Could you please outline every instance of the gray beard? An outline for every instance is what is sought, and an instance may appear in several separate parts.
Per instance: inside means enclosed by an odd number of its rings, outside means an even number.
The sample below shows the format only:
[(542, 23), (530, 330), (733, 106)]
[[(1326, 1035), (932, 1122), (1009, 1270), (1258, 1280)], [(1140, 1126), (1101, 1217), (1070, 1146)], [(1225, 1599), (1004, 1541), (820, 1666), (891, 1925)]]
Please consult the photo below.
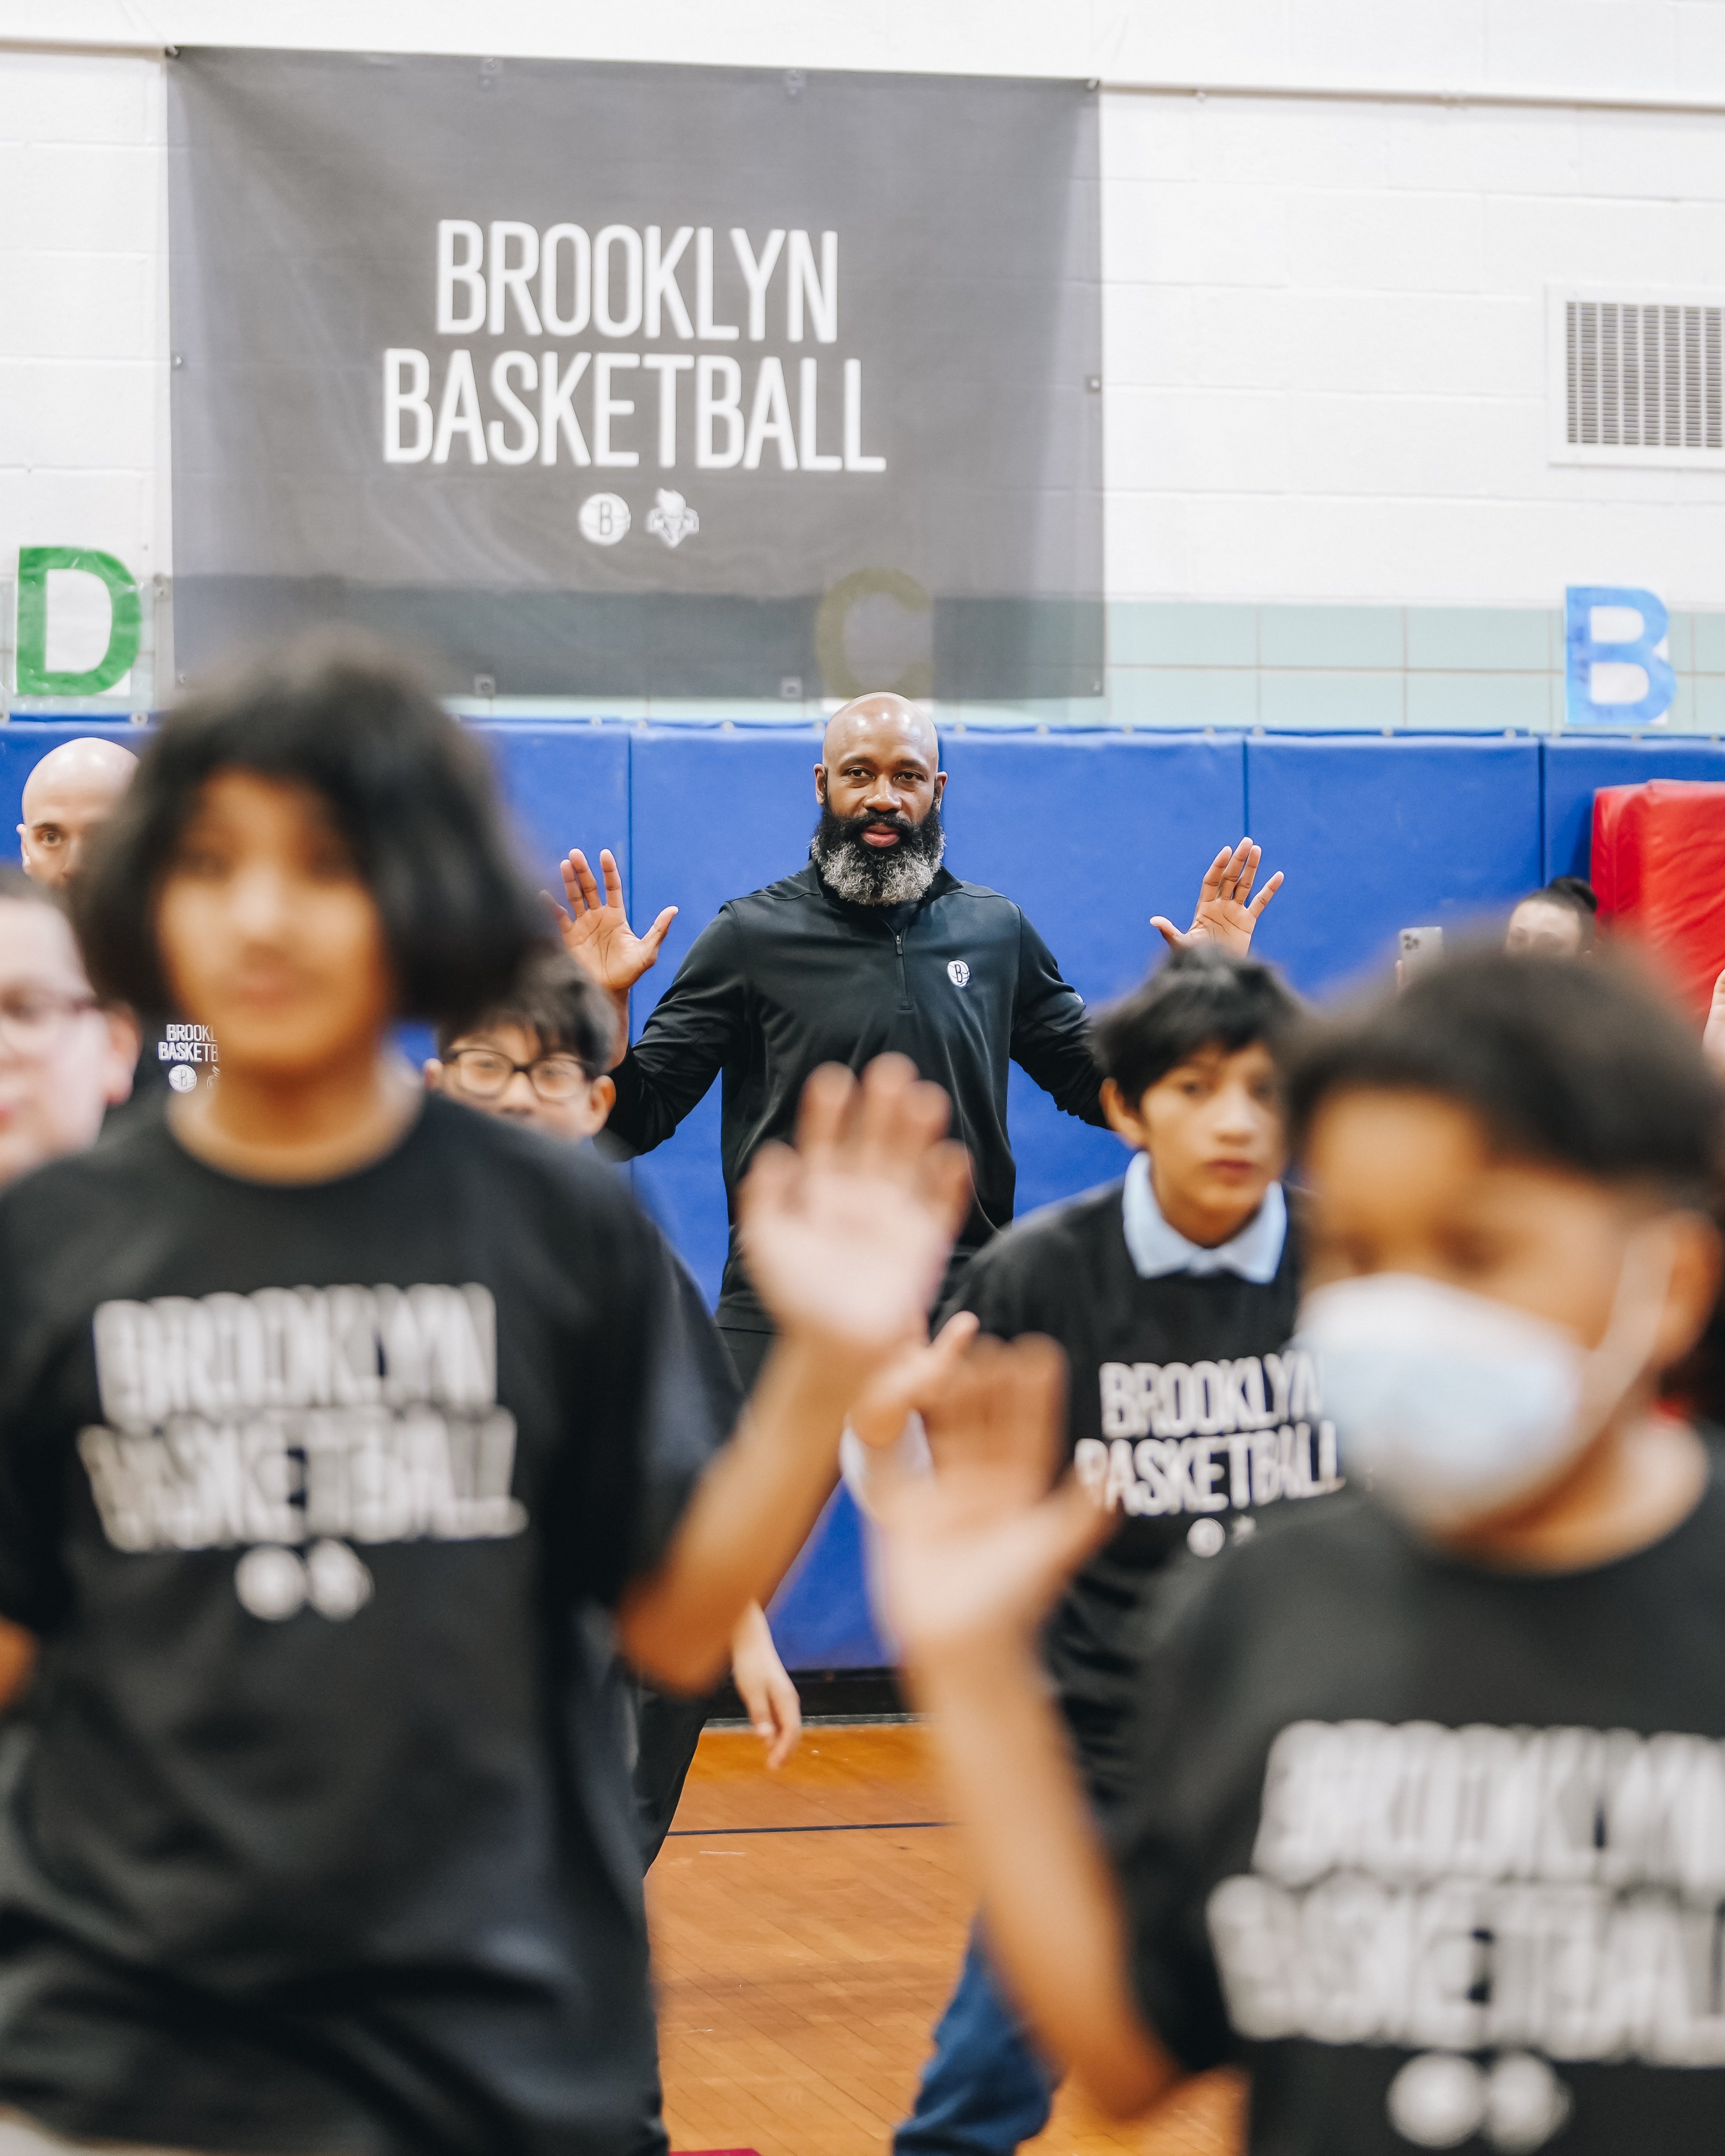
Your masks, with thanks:
[(944, 829), (938, 830), (932, 849), (926, 852), (913, 852), (901, 843), (881, 855), (863, 853), (853, 842), (827, 843), (819, 831), (811, 843), (810, 853), (824, 882), (835, 895), (850, 902), (867, 906), (889, 907), (919, 901), (929, 888), (942, 864), (944, 852)]

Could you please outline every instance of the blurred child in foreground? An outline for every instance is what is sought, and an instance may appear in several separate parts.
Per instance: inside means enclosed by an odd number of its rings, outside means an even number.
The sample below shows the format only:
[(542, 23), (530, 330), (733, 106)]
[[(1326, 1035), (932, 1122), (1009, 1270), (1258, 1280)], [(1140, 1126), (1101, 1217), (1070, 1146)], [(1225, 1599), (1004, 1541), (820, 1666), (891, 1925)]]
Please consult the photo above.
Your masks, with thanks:
[(1458, 2146), (1692, 2156), (1716, 2149), (1725, 2105), (1725, 2018), (1717, 1944), (1725, 1927), (1725, 1493), (1702, 1434), (1656, 1405), (1661, 1379), (1698, 1337), (1718, 1291), (1721, 1241), (1711, 1218), (1722, 1104), (1688, 1029), (1646, 990), (1608, 966), (1488, 952), (1444, 962), (1388, 1000), (1316, 1031), (1291, 1077), (1291, 1132), (1310, 1184), (1309, 1283), (1301, 1344), (1318, 1358), (1354, 1494), (1291, 1516), (1184, 1582), (1147, 1645), (1130, 1778), (1104, 1841), (1091, 1822), (1038, 1676), (1033, 1641), (1045, 1610), (1111, 1524), (1074, 1480), (1046, 1495), (1064, 1375), (1049, 1343), (982, 1348), (941, 1384), (942, 1472), (882, 1492), (888, 1601), (979, 1866), (993, 1953), (1045, 2044), (1117, 2112), (1141, 2111), (1189, 2074), (1231, 2059), (1252, 2069), (1251, 2149), (1312, 2156)]
[(155, 731), (73, 891), (91, 989), (136, 1010), (175, 1009), (221, 1042), (221, 1080), (0, 1193), (0, 1612), (39, 1639), (41, 1674), (8, 1737), (0, 1793), (0, 2102), (8, 2149), (106, 2145), (398, 2156), (505, 2148), (638, 2156), (657, 2080), (646, 1932), (625, 1751), (598, 1635), (663, 1684), (698, 1691), (716, 1677), (740, 1614), (783, 1575), (832, 1487), (845, 1414), (861, 1378), (929, 1305), (967, 1199), (963, 1157), (940, 1142), (947, 1103), (896, 1058), (811, 1081), (793, 1149), (762, 1151), (742, 1194), (750, 1270), (777, 1327), (773, 1359), (729, 1442), (709, 1382), (719, 1343), (684, 1303), (660, 1236), (619, 1180), (580, 1153), (428, 1093), (393, 1045), (402, 1020), (459, 1025), (509, 997), (544, 918), (511, 857), (485, 753), (398, 663), (368, 645), (313, 643), (193, 692)]

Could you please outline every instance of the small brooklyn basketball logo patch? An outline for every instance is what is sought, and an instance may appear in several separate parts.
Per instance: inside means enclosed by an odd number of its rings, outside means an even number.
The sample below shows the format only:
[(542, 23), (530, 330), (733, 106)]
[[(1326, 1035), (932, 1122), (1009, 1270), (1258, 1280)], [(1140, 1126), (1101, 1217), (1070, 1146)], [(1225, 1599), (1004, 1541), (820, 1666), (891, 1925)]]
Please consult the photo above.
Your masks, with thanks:
[(970, 978), (970, 970), (967, 963), (961, 959), (955, 959), (948, 963), (947, 969), (950, 979), (955, 986), (962, 988), (967, 986)]

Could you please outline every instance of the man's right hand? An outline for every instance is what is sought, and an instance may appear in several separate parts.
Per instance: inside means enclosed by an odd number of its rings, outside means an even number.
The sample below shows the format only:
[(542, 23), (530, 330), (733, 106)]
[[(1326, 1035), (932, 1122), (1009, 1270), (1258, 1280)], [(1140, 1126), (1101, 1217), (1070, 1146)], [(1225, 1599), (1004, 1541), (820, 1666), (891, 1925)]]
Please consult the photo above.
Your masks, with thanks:
[(639, 937), (630, 928), (624, 903), (620, 874), (611, 850), (603, 850), (598, 859), (604, 886), (603, 894), (583, 853), (576, 849), (561, 864), (567, 908), (552, 901), (565, 950), (610, 993), (624, 1021), (621, 1040), (627, 1045), (627, 1002), (630, 988), (655, 963), (662, 942), (679, 910), (674, 906), (661, 911), (645, 935)]

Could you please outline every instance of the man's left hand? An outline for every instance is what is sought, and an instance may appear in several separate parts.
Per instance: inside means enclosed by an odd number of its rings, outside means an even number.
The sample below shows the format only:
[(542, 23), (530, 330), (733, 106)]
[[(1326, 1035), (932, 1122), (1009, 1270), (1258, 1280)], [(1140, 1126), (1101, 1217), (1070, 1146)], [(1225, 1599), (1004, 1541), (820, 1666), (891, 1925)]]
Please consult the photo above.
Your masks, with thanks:
[(1248, 953), (1258, 920), (1286, 879), (1280, 870), (1269, 879), (1255, 899), (1250, 897), (1261, 860), (1261, 848), (1244, 837), (1235, 848), (1220, 850), (1204, 878), (1190, 928), (1182, 933), (1167, 916), (1153, 916), (1152, 922), (1172, 948), (1192, 948), (1209, 942), (1232, 956), (1243, 957)]

